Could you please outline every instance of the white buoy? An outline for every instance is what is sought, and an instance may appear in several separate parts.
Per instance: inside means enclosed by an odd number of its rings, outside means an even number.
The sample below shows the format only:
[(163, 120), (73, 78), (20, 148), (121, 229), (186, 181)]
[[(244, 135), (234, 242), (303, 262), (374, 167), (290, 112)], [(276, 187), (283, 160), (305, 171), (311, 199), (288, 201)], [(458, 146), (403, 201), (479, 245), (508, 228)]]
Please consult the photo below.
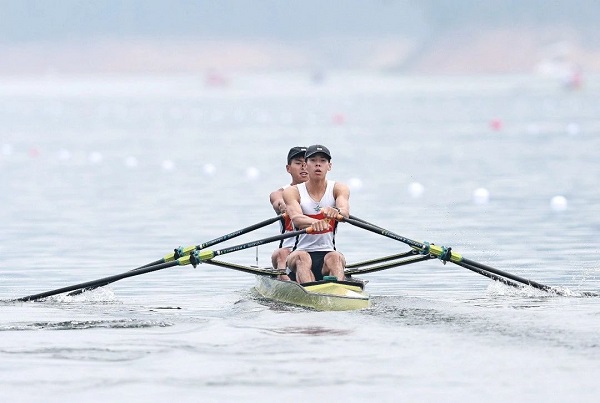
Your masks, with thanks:
[(474, 203), (479, 204), (485, 204), (489, 202), (490, 194), (488, 190), (484, 188), (477, 188), (473, 193), (473, 199)]
[(360, 178), (351, 178), (348, 183), (349, 188), (352, 190), (358, 190), (362, 188), (363, 184)]
[(424, 187), (421, 183), (417, 182), (413, 182), (409, 184), (408, 188), (408, 192), (412, 198), (420, 198), (424, 192)]
[(137, 167), (138, 163), (138, 161), (136, 157), (132, 156), (128, 156), (125, 160), (125, 166), (129, 168), (133, 168)]
[(565, 211), (568, 207), (568, 202), (567, 200), (564, 196), (558, 195), (551, 198), (550, 205), (553, 211)]
[(9, 144), (3, 144), (2, 149), (2, 154), (5, 156), (9, 156), (12, 154), (13, 150), (12, 146)]
[(208, 163), (204, 165), (203, 170), (205, 174), (210, 176), (214, 175), (216, 171), (216, 167), (212, 164), (210, 163)]
[(173, 161), (169, 160), (164, 160), (162, 163), (162, 168), (167, 171), (171, 171), (175, 169), (175, 164)]
[(259, 178), (260, 174), (260, 172), (257, 168), (253, 167), (251, 167), (246, 170), (246, 177), (251, 180), (255, 180)]
[(71, 156), (71, 154), (68, 150), (64, 149), (61, 149), (58, 153), (58, 158), (59, 160), (64, 161), (70, 160)]
[(579, 134), (580, 132), (580, 126), (576, 123), (569, 123), (566, 128), (568, 135), (573, 136), (575, 136)]
[(533, 123), (527, 126), (527, 131), (529, 134), (536, 135), (540, 133), (540, 128), (537, 124)]
[(102, 162), (103, 158), (102, 154), (99, 152), (91, 152), (89, 156), (89, 161), (93, 164), (98, 164)]

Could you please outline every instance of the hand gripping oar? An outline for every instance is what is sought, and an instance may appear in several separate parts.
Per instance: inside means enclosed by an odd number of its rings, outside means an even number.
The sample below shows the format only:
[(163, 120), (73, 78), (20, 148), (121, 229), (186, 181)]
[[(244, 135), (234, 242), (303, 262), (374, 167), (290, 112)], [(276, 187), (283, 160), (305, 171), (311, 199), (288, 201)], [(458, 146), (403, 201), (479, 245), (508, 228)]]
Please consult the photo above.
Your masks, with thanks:
[(249, 242), (215, 251), (206, 249), (193, 251), (192, 253), (174, 260), (130, 271), (96, 280), (69, 286), (16, 299), (13, 301), (31, 301), (71, 291), (82, 288), (96, 287), (123, 279), (175, 266), (182, 266), (191, 264), (195, 267), (200, 263), (214, 258), (214, 257), (233, 252), (300, 235), (313, 232), (312, 226), (302, 230), (289, 232), (255, 241)]
[(355, 217), (353, 218), (346, 218), (340, 215), (337, 221), (343, 221), (363, 229), (397, 240), (410, 246), (417, 250), (422, 254), (427, 255), (431, 255), (438, 258), (444, 262), (449, 261), (463, 267), (493, 279), (507, 283), (508, 280), (499, 278), (499, 276), (548, 292), (552, 292), (558, 294), (565, 294), (559, 290), (549, 286), (511, 274), (477, 262), (463, 257), (449, 248), (432, 244), (418, 242), (404, 237)]
[[(173, 253), (171, 253), (156, 261), (152, 262), (131, 270), (132, 271), (136, 271), (148, 267), (176, 260), (181, 257), (189, 255), (194, 251), (204, 249), (226, 241), (276, 222), (276, 221), (284, 219), (286, 213), (284, 213), (239, 230), (230, 233), (206, 242), (195, 246), (190, 246), (185, 248), (181, 247), (175, 249)], [(70, 296), (77, 295), (85, 291), (87, 291), (110, 284), (112, 282), (105, 282), (107, 283), (83, 287), (74, 291), (69, 294)]]

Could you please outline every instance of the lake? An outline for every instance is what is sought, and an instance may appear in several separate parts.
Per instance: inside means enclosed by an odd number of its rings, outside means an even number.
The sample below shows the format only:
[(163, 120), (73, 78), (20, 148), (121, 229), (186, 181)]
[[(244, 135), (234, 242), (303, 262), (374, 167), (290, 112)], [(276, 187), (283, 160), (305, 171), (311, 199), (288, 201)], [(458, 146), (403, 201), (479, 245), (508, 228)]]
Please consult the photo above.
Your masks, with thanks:
[[(317, 82), (305, 71), (231, 75), (226, 82), (211, 86), (202, 76), (5, 77), (0, 79), (0, 311), (0, 390), (5, 401), (164, 401), (177, 396), (178, 401), (420, 401), (425, 402), (596, 401), (600, 391), (600, 297), (581, 297), (580, 291), (600, 291), (600, 162), (600, 77), (589, 76), (580, 90), (566, 90), (559, 80), (536, 76), (427, 77), (344, 71), (327, 73)], [(368, 310), (349, 312), (316, 312), (261, 300), (253, 290), (254, 276), (205, 264), (171, 268), (126, 279), (78, 296), (57, 295), (41, 301), (22, 303), (11, 299), (121, 273), (159, 259), (179, 246), (196, 245), (272, 217), (268, 193), (289, 182), (284, 160), (290, 146), (324, 144), (331, 150), (333, 167), (328, 177), (350, 185), (352, 214), (410, 239), (448, 246), (469, 259), (564, 290), (569, 296), (558, 296), (530, 288), (515, 290), (453, 264), (434, 260), (365, 275), (373, 304)], [(350, 263), (409, 250), (403, 243), (342, 223), (335, 241)], [(223, 261), (268, 267), (274, 243), (221, 256)], [(278, 234), (277, 223), (215, 246), (214, 250)]]

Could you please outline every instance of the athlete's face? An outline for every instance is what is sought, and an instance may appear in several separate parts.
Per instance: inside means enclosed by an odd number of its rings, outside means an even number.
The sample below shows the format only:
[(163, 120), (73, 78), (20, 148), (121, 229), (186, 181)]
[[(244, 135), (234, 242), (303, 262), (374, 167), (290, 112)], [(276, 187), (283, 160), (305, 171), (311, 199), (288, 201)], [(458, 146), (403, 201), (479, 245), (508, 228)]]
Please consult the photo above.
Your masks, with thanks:
[(308, 179), (308, 173), (306, 169), (306, 164), (304, 158), (300, 157), (299, 158), (295, 158), (291, 160), (290, 164), (286, 166), (287, 171), (292, 177), (293, 184), (296, 184), (306, 182)]
[(310, 178), (319, 179), (325, 178), (328, 171), (331, 170), (331, 164), (324, 154), (318, 153), (308, 158), (306, 162), (306, 167), (308, 174)]

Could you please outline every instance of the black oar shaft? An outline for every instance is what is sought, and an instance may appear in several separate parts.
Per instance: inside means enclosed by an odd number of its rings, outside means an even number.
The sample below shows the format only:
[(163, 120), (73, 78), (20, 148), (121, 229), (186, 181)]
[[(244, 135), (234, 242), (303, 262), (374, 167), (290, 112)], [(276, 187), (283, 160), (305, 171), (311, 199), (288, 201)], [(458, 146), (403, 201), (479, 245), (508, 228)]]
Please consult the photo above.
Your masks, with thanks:
[(281, 214), (274, 217), (268, 219), (247, 227), (230, 233), (206, 242), (196, 246), (198, 250), (207, 248), (213, 246), (217, 244), (234, 238), (265, 226), (273, 223), (279, 220), (282, 220), (285, 214)]
[(454, 263), (462, 267), (482, 275), (491, 279), (516, 288), (521, 288), (522, 286), (510, 280), (492, 273), (477, 267), (468, 264), (463, 262), (458, 262)]
[[(131, 270), (132, 271), (136, 271), (148, 267), (157, 265), (163, 263), (173, 261), (182, 256), (188, 255), (195, 250), (200, 250), (234, 238), (278, 221), (283, 219), (284, 213), (244, 228), (203, 243), (196, 246), (185, 248), (180, 248), (182, 252), (180, 257), (174, 253), (170, 253), (163, 258)], [(75, 290), (69, 294), (70, 296), (77, 295), (85, 291), (93, 290), (95, 288), (105, 286), (111, 283), (111, 281), (103, 283), (100, 283), (93, 286), (83, 287)]]
[[(560, 293), (559, 291), (552, 287), (530, 280), (508, 273), (463, 257), (460, 255), (445, 248), (433, 245), (426, 244), (409, 239), (377, 226), (356, 218), (346, 218), (341, 216), (340, 220), (347, 222), (353, 225), (404, 243), (418, 250), (422, 253), (430, 253), (438, 258), (442, 258), (442, 253), (449, 252), (443, 259), (457, 264), (462, 263), (498, 276), (502, 276), (520, 283), (545, 291)], [(477, 272), (491, 278), (491, 277), (479, 271)]]
[(175, 252), (167, 255), (163, 258), (163, 261), (167, 262), (189, 254), (197, 250), (201, 250), (217, 244), (237, 237), (280, 220), (282, 220), (285, 214), (281, 214), (263, 221), (239, 230), (234, 231), (230, 233), (198, 245), (194, 246), (190, 246), (185, 248), (181, 247), (175, 250)]
[(346, 265), (347, 269), (355, 268), (374, 264), (392, 260), (395, 260), (407, 257), (414, 256), (417, 252), (411, 249), (410, 251), (403, 253), (388, 256), (364, 261)]
[(293, 237), (312, 232), (312, 227), (301, 230), (288, 232), (281, 234), (254, 241), (249, 242), (215, 251), (208, 250), (208, 249), (196, 251), (194, 254), (197, 258), (203, 261), (206, 260), (211, 259), (214, 257), (257, 246)]
[[(74, 290), (73, 292), (69, 293), (69, 296), (73, 296), (78, 295), (84, 292), (85, 291), (90, 291), (96, 288), (105, 286), (110, 284), (113, 281), (109, 281), (104, 283), (99, 283), (92, 286), (87, 286), (80, 288)], [(164, 263), (164, 259), (159, 259), (159, 260), (152, 262), (131, 270), (133, 273), (133, 271), (137, 271), (142, 269)]]
[(235, 246), (215, 251), (206, 250), (196, 251), (191, 255), (184, 256), (176, 260), (134, 270), (88, 282), (78, 284), (57, 289), (16, 299), (15, 301), (31, 301), (63, 293), (83, 288), (95, 287), (111, 283), (119, 280), (178, 265), (197, 264), (203, 261), (211, 259), (216, 256), (237, 251), (272, 242), (312, 232), (312, 228), (310, 227), (302, 230), (290, 232)]
[(235, 270), (240, 271), (251, 274), (272, 276), (276, 276), (280, 274), (285, 274), (277, 270), (270, 268), (266, 268), (250, 267), (237, 264), (210, 259), (205, 261), (205, 263), (217, 266)]
[(374, 224), (367, 222), (367, 221), (355, 216), (351, 214), (349, 216), (350, 220), (351, 219), (362, 222), (369, 225), (376, 227), (381, 229), (381, 227), (379, 227)]
[(432, 257), (423, 255), (419, 256), (414, 256), (407, 258), (403, 260), (395, 261), (380, 265), (361, 268), (357, 268), (345, 269), (345, 275), (365, 274), (384, 270), (397, 267), (428, 260)]
[(369, 223), (361, 219), (353, 218), (347, 218), (343, 217), (342, 220), (360, 228), (382, 235), (389, 238), (397, 240), (410, 246), (418, 249), (422, 249), (426, 246), (424, 244), (404, 237), (387, 230), (383, 228)]
[(470, 266), (475, 267), (480, 269), (518, 282), (544, 291), (557, 292), (557, 290), (552, 287), (509, 273), (492, 267), (463, 257), (461, 261), (463, 263)]
[(16, 299), (16, 301), (31, 301), (67, 292), (83, 288), (98, 287), (129, 277), (135, 276), (146, 273), (159, 270), (173, 266), (180, 265), (180, 261), (174, 261), (156, 265), (129, 271), (119, 274), (99, 279), (61, 288)]

